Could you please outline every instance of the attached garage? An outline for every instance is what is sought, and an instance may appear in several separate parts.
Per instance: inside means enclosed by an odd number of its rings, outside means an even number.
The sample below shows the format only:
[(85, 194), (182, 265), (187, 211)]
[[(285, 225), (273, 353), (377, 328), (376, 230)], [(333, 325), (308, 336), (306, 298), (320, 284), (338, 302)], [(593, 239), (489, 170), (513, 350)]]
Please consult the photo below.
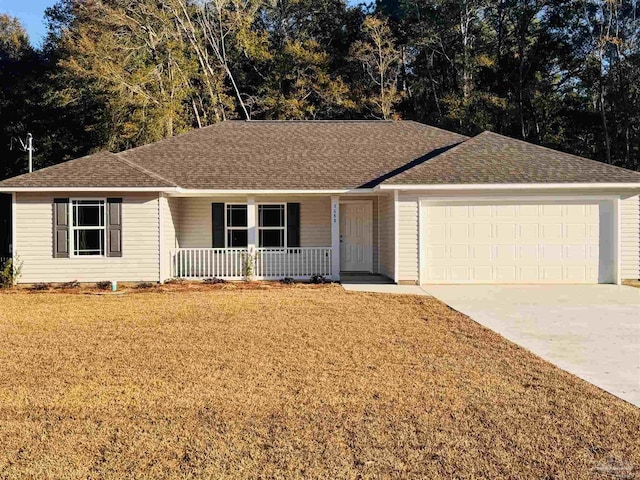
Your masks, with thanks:
[(618, 274), (616, 240), (618, 199), (566, 200), (537, 200), (439, 201), (421, 200), (419, 230), (420, 252), (419, 283), (616, 283)]

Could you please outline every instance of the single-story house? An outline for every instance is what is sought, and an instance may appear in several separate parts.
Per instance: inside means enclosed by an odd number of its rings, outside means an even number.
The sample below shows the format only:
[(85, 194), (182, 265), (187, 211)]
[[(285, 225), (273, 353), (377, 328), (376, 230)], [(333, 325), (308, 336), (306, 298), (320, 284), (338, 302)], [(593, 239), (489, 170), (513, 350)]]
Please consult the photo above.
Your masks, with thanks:
[(615, 283), (640, 277), (640, 177), (639, 173), (487, 132), (471, 138), (411, 121), (228, 121), (151, 144), (118, 153), (97, 153), (0, 182), (0, 192), (11, 195), (11, 252), (22, 261), (21, 282), (165, 281), (171, 278), (203, 279), (213, 277), (238, 280), (250, 273), (255, 279), (305, 278), (320, 275), (338, 280), (344, 272), (368, 272), (383, 275), (398, 283)]

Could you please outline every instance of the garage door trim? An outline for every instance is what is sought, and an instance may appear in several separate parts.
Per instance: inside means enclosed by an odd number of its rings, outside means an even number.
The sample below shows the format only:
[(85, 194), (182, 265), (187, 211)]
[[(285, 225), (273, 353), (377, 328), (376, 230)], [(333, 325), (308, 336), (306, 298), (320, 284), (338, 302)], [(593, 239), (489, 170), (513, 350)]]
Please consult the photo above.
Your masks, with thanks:
[(503, 203), (534, 202), (540, 203), (551, 202), (610, 202), (612, 209), (612, 224), (613, 228), (612, 237), (613, 246), (607, 245), (612, 251), (612, 267), (614, 283), (618, 285), (622, 284), (621, 275), (621, 248), (620, 241), (621, 237), (620, 228), (621, 224), (620, 215), (620, 209), (621, 195), (551, 195), (489, 196), (450, 197), (418, 196), (418, 276), (420, 285), (426, 283), (425, 275), (426, 255), (427, 246), (423, 228), (426, 224), (425, 211), (425, 206), (440, 205), (472, 205), (476, 203), (490, 203), (496, 205)]

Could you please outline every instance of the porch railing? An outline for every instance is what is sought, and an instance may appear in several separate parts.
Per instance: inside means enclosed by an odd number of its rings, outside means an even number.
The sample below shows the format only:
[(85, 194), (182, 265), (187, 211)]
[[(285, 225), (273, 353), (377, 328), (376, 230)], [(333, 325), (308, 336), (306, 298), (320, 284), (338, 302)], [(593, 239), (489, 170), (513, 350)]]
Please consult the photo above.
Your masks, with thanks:
[(296, 279), (307, 279), (315, 275), (319, 275), (327, 277), (331, 276), (332, 258), (332, 247), (301, 247), (299, 248), (257, 248), (253, 250), (238, 248), (224, 248), (220, 249), (202, 248), (187, 248), (170, 250), (171, 276), (175, 278), (193, 279), (218, 278), (232, 280), (241, 280), (249, 276), (255, 279), (280, 279), (288, 277)]

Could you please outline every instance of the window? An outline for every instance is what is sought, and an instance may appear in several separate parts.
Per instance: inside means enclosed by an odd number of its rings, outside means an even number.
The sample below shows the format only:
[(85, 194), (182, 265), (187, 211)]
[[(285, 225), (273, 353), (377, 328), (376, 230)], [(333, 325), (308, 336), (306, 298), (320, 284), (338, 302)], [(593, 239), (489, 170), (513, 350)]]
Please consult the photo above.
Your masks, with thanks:
[(238, 204), (228, 204), (226, 207), (227, 247), (232, 248), (246, 248), (248, 245), (248, 221), (247, 206)]
[(71, 230), (72, 250), (73, 256), (105, 256), (105, 235), (106, 231), (105, 222), (105, 200), (74, 200), (71, 202), (72, 214)]
[(259, 247), (270, 248), (286, 248), (286, 210), (284, 204), (276, 204), (268, 205), (258, 205), (258, 217)]

